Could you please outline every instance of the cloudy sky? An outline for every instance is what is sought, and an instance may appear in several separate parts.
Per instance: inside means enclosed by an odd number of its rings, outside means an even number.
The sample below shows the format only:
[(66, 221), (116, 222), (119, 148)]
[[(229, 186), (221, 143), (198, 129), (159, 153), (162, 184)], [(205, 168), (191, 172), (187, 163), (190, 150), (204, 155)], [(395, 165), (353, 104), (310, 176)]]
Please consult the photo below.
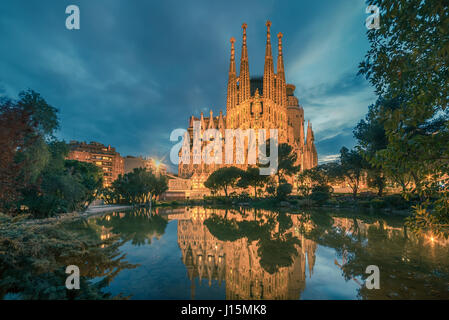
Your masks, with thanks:
[[(42, 94), (49, 103), (58, 108), (61, 125), (58, 136), (66, 140), (97, 141), (115, 146), (122, 155), (142, 155), (168, 158), (173, 143), (168, 139), (172, 130), (186, 127), (190, 116), (213, 110), (215, 114), (225, 109), (227, 76), (230, 52), (229, 37), (236, 37), (236, 55), (239, 62), (241, 43), (241, 26), (244, 21), (248, 24), (248, 48), (251, 75), (261, 75), (263, 70), (266, 30), (265, 21), (272, 20), (272, 34), (283, 33), (284, 53), (287, 82), (297, 85), (296, 95), (305, 111), (305, 117), (312, 122), (320, 160), (331, 159), (343, 145), (353, 147), (352, 130), (374, 101), (373, 91), (365, 79), (357, 75), (358, 66), (368, 48), (365, 24), (365, 0), (219, 1), (65, 0), (1, 0), (0, 5), (0, 96), (16, 97), (19, 91), (30, 88)], [(66, 7), (72, 4), (79, 6), (81, 14), (81, 30), (69, 30), (65, 28)], [(273, 55), (278, 56), (275, 45)]]

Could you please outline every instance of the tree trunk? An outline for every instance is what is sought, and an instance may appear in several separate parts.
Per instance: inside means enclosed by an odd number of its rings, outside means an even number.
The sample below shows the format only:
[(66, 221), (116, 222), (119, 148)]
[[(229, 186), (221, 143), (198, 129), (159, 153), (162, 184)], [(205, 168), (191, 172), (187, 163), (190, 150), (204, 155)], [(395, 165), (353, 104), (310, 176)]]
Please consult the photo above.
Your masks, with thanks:
[(353, 199), (355, 200), (357, 196), (358, 190), (358, 186), (356, 185), (354, 185), (353, 190)]
[(405, 183), (402, 183), (401, 185), (403, 193), (405, 194), (406, 193), (407, 185), (406, 187)]
[(381, 197), (382, 197), (383, 193), (384, 185), (382, 182), (381, 184), (378, 188), (378, 196)]

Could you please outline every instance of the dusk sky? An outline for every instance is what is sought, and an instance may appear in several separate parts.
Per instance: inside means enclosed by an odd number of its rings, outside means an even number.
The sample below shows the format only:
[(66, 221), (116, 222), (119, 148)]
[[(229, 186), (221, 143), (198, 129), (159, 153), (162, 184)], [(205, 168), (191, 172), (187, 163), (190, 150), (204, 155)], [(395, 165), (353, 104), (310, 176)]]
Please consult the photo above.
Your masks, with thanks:
[[(352, 130), (375, 100), (373, 90), (365, 79), (357, 75), (358, 67), (368, 48), (365, 23), (365, 0), (267, 1), (179, 1), (108, 0), (62, 1), (1, 0), (0, 5), (0, 95), (16, 98), (19, 91), (30, 88), (40, 93), (50, 104), (59, 109), (60, 127), (58, 137), (65, 140), (96, 141), (115, 147), (122, 156), (133, 155), (152, 156), (169, 159), (169, 152), (174, 143), (169, 140), (170, 133), (177, 128), (186, 128), (191, 115), (199, 116), (202, 110), (207, 116), (211, 108), (215, 115), (226, 108), (226, 90), (230, 53), (230, 37), (236, 37), (236, 59), (239, 64), (243, 21), (247, 23), (249, 63), (251, 76), (263, 75), (266, 34), (265, 20), (272, 21), (272, 35), (283, 32), (284, 58), (287, 82), (296, 85), (296, 95), (304, 109), (306, 119), (312, 122), (320, 161), (331, 159), (344, 146), (353, 147)], [(81, 30), (68, 30), (65, 26), (66, 17), (65, 8), (72, 3), (80, 7), (81, 14)], [(273, 56), (277, 58), (277, 46), (273, 44)]]

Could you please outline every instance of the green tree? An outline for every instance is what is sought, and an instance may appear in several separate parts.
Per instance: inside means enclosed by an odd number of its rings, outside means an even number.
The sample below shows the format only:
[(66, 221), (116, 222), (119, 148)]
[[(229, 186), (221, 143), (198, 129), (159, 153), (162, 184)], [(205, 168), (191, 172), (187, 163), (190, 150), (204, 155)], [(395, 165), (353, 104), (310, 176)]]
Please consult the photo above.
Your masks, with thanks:
[[(300, 171), (300, 165), (295, 165), (297, 161), (297, 153), (295, 153), (292, 146), (286, 143), (278, 144), (278, 157), (277, 161), (278, 163), (278, 167), (275, 175), (277, 178), (277, 182), (278, 186), (283, 180), (284, 182), (286, 177), (290, 177), (296, 174)], [(274, 143), (271, 138), (266, 141), (267, 157), (270, 157), (270, 144)], [(268, 165), (259, 164), (259, 167), (267, 167)]]
[(378, 103), (369, 107), (369, 111), (365, 119), (361, 120), (353, 131), (354, 136), (358, 142), (357, 150), (364, 158), (367, 162), (367, 172), (368, 184), (369, 186), (378, 190), (378, 195), (381, 197), (386, 186), (386, 178), (385, 173), (390, 171), (384, 169), (385, 166), (375, 160), (376, 155), (378, 151), (386, 149), (388, 144), (383, 122), (378, 116), (376, 112), (378, 108)]
[(84, 194), (79, 201), (80, 203), (84, 203), (86, 207), (94, 200), (98, 197), (102, 190), (103, 180), (103, 173), (101, 169), (93, 164), (74, 160), (65, 160), (64, 165), (69, 174), (77, 180), (84, 188)]
[(331, 198), (332, 191), (333, 191), (331, 186), (323, 185), (318, 185), (312, 188), (310, 199), (321, 205), (323, 204)]
[(238, 181), (237, 186), (242, 188), (246, 188), (250, 186), (254, 188), (254, 198), (257, 198), (257, 194), (258, 188), (262, 187), (266, 184), (268, 177), (260, 174), (260, 169), (256, 167), (249, 167), (247, 170), (242, 173), (241, 177), (242, 178)]
[[(11, 196), (7, 204), (2, 201), (1, 206), (13, 207), (17, 213), (22, 208), (27, 208), (35, 217), (44, 217), (59, 213), (83, 210), (96, 196), (101, 188), (102, 180), (102, 173), (100, 169), (91, 164), (65, 160), (68, 153), (68, 147), (65, 142), (56, 140), (54, 133), (60, 127), (57, 115), (58, 110), (49, 104), (36, 92), (32, 90), (20, 92), (18, 101), (7, 99), (0, 100), (0, 122), (2, 126), (0, 134), (3, 139), (0, 145), (3, 156), (0, 160), (1, 190), (3, 182), (11, 185), (4, 190)], [(14, 175), (4, 173), (2, 169), (15, 169)]]
[(381, 165), (385, 164), (410, 174), (415, 185), (415, 191), (420, 197), (421, 202), (416, 209), (417, 216), (409, 220), (410, 226), (415, 226), (415, 231), (428, 230), (438, 232), (438, 220), (442, 226), (449, 224), (449, 210), (447, 202), (448, 193), (449, 155), (449, 113), (448, 109), (449, 93), (449, 9), (446, 0), (414, 0), (406, 1), (384, 0), (374, 0), (367, 3), (377, 5), (380, 9), (380, 30), (369, 30), (368, 36), (371, 46), (364, 61), (360, 64), (360, 70), (375, 88), (378, 98), (379, 107), (376, 113), (383, 124), (388, 142), (387, 148), (376, 153), (377, 162)]
[(159, 199), (159, 198), (162, 194), (168, 190), (168, 178), (162, 175), (157, 175), (154, 180), (154, 184), (152, 188), (152, 193), (155, 199)]
[(94, 200), (101, 189), (103, 175), (101, 169), (92, 164), (71, 160), (65, 160), (68, 150), (68, 146), (63, 142), (54, 141), (48, 144), (50, 159), (40, 174), (38, 182), (22, 190), (23, 198), (21, 203), (28, 207), (30, 212), (37, 217), (45, 217), (60, 213), (85, 210), (90, 203)]
[[(120, 175), (112, 184), (112, 187), (102, 194), (110, 198), (120, 198), (125, 202), (131, 204), (148, 204), (150, 203), (168, 189), (167, 179), (163, 175), (156, 176), (150, 171), (144, 168), (136, 168), (132, 171), (124, 175)], [(117, 196), (115, 197), (111, 195), (111, 188)]]
[(23, 164), (21, 172), (21, 178), (28, 184), (36, 184), (41, 177), (43, 171), (49, 163), (51, 156), (48, 143), (56, 140), (54, 136), (55, 131), (59, 128), (58, 109), (48, 104), (44, 98), (38, 93), (30, 89), (19, 93), (19, 99), (16, 104), (21, 109), (29, 115), (29, 120), (30, 124), (35, 130), (27, 134), (25, 138), (27, 146), (19, 151), (16, 156), (16, 161)]
[(339, 175), (340, 165), (336, 162), (332, 162), (328, 163), (322, 164), (313, 168), (302, 171), (298, 176), (298, 187), (303, 187), (307, 186), (310, 188), (314, 185), (325, 186), (329, 186), (333, 183), (337, 182), (341, 179)]
[(276, 196), (278, 199), (279, 200), (286, 200), (287, 198), (291, 193), (293, 189), (292, 185), (288, 183), (284, 182), (284, 183), (279, 184), (276, 190)]
[(207, 188), (216, 191), (223, 190), (227, 198), (228, 196), (228, 192), (229, 188), (233, 188), (236, 187), (238, 180), (243, 176), (243, 172), (240, 168), (232, 167), (224, 167), (217, 170), (212, 173), (205, 182), (204, 185)]
[(278, 169), (277, 173), (278, 179), (278, 185), (286, 176), (290, 177), (298, 173), (300, 169), (300, 166), (295, 164), (297, 161), (297, 154), (293, 151), (293, 147), (287, 143), (283, 143), (279, 145), (278, 158)]
[(273, 177), (269, 176), (268, 180), (265, 186), (265, 192), (274, 197), (276, 196), (276, 192), (277, 188), (276, 182), (275, 182)]
[(336, 170), (340, 176), (346, 180), (352, 190), (354, 199), (357, 197), (360, 182), (365, 169), (367, 168), (367, 164), (363, 157), (355, 149), (349, 150), (344, 146), (340, 151), (340, 163), (339, 170)]
[(48, 104), (44, 98), (42, 98), (40, 94), (30, 89), (29, 90), (20, 92), (19, 97), (18, 106), (20, 107), (31, 115), (30, 119), (32, 123), (32, 125), (36, 127), (38, 131), (37, 134), (49, 140), (54, 139), (54, 135), (55, 131), (59, 128), (59, 121), (57, 116), (58, 110), (54, 107)]

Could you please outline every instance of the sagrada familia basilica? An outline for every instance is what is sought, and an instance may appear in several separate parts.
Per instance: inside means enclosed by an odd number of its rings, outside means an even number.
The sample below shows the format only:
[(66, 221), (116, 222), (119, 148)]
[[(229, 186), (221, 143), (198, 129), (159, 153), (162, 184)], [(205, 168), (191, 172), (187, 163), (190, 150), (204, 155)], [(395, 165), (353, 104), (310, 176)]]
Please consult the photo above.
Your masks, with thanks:
[[(211, 110), (209, 117), (205, 117), (202, 112), (200, 118), (191, 117), (188, 130), (191, 145), (193, 145), (193, 131), (194, 122), (199, 121), (201, 125), (201, 132), (210, 129), (218, 129), (224, 138), (226, 129), (256, 130), (261, 129), (278, 129), (278, 143), (289, 143), (297, 154), (298, 163), (303, 171), (316, 166), (318, 162), (317, 152), (314, 143), (314, 136), (311, 123), (308, 121), (306, 137), (304, 127), (304, 109), (299, 105), (298, 98), (294, 97), (295, 86), (286, 82), (283, 58), (282, 33), (277, 34), (278, 42), (277, 72), (274, 72), (274, 61), (272, 53), (271, 35), (270, 31), (271, 22), (267, 21), (267, 33), (264, 72), (263, 77), (250, 77), (246, 30), (248, 25), (242, 24), (243, 36), (239, 74), (237, 76), (235, 56), (235, 39), (231, 37), (231, 53), (227, 91), (226, 116), (220, 111), (219, 116), (214, 116)], [(185, 163), (181, 161), (178, 167), (178, 177), (201, 181), (205, 181), (209, 175), (225, 164), (207, 164), (203, 162), (199, 164), (192, 161)], [(236, 165), (245, 169), (245, 165), (241, 166)]]

